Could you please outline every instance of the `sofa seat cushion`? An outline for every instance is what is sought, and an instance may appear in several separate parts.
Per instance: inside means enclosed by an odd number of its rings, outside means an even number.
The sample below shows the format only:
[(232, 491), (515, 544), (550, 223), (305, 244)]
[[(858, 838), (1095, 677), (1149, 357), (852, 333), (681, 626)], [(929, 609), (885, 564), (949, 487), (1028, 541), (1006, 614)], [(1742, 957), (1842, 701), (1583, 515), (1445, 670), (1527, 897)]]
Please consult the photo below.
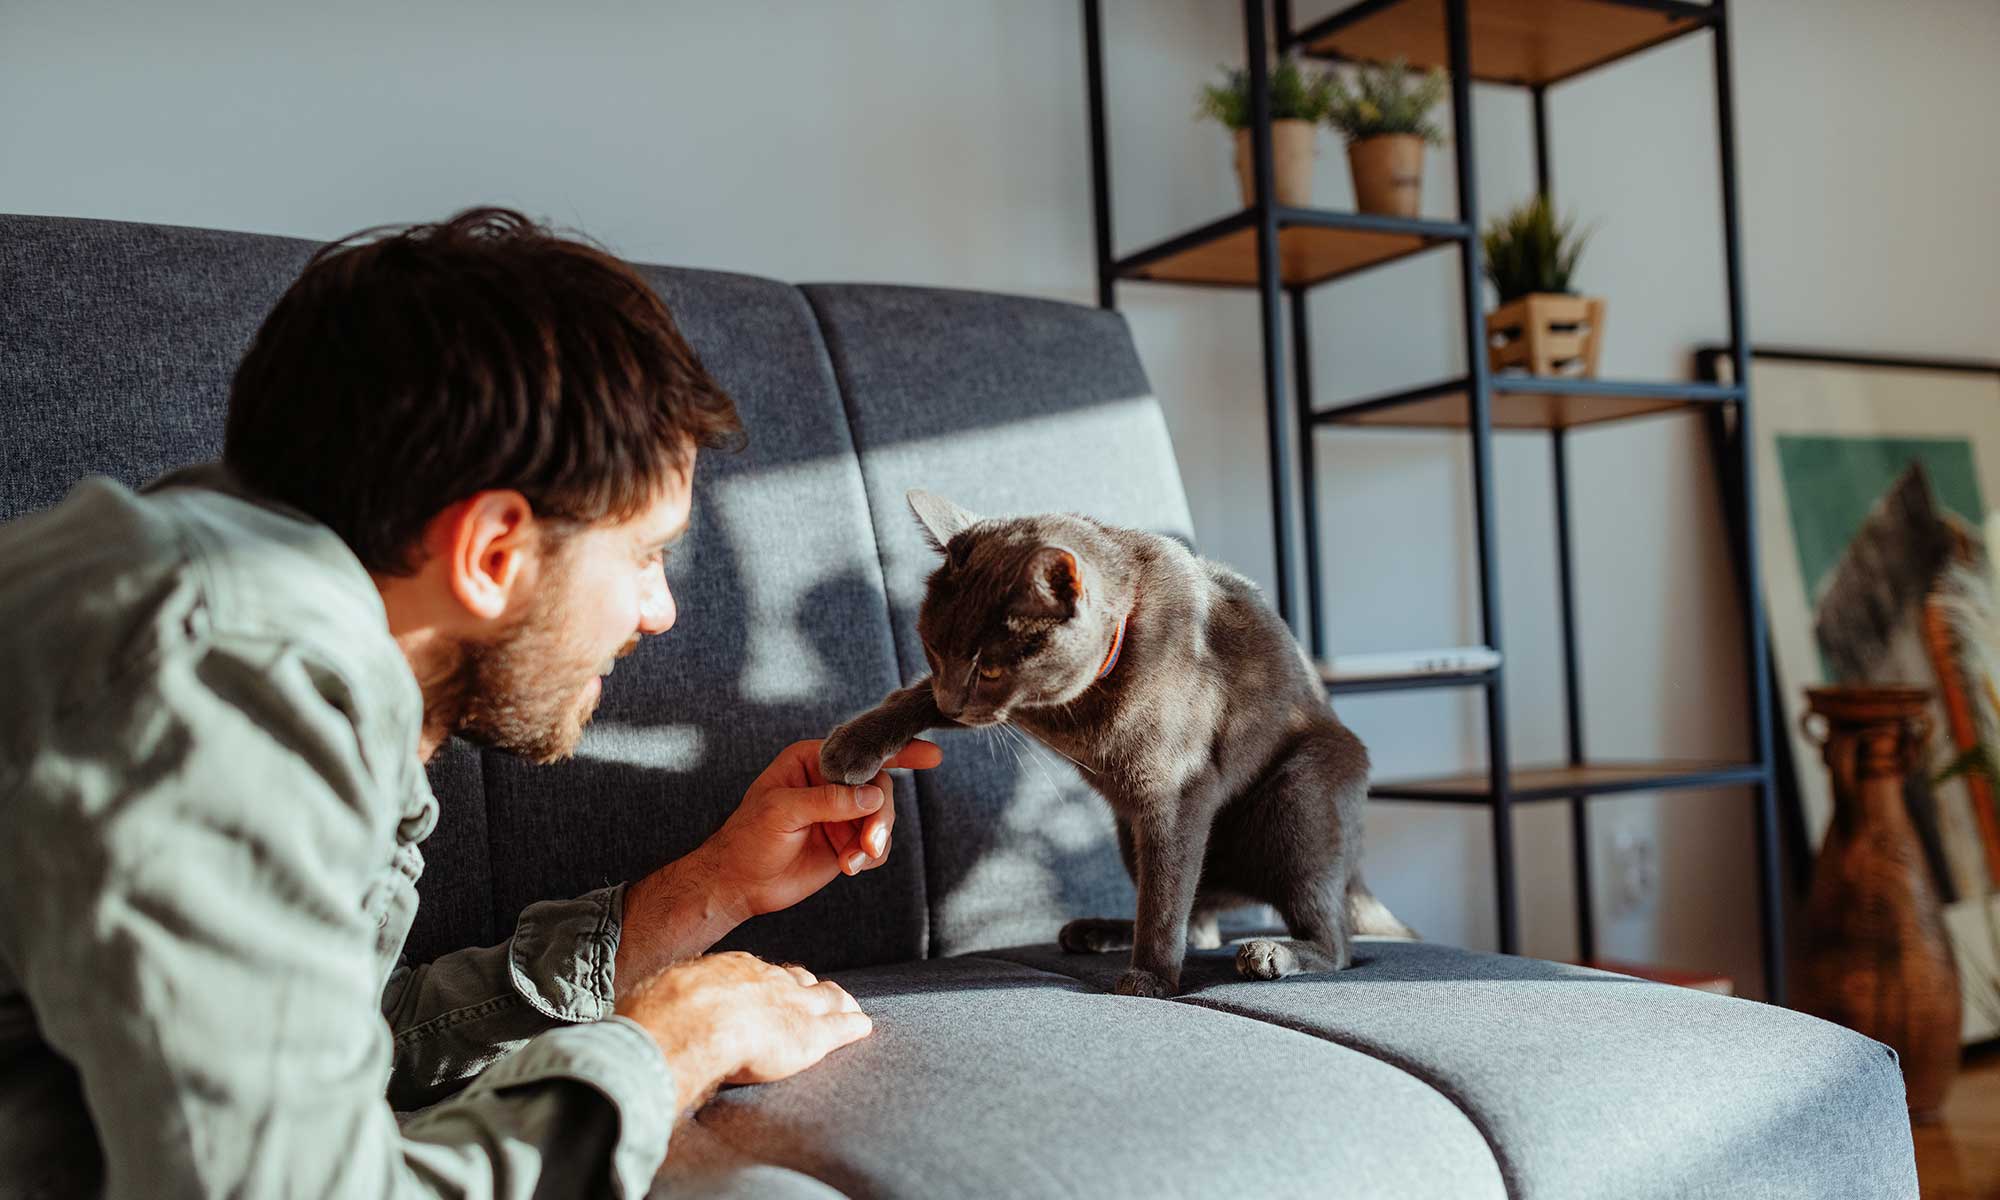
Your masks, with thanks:
[(698, 1128), (676, 1136), (669, 1160), (717, 1140), (766, 1163), (812, 1176), (849, 1195), (882, 1197), (1103, 1196), (1368, 1196), (1478, 1198), (1506, 1195), (1486, 1140), (1454, 1101), (1401, 1068), (1321, 1037), (1202, 1006), (1106, 995), (1064, 974), (978, 955), (850, 971), (836, 976), (875, 1018), (874, 1033), (805, 1073), (777, 1084), (726, 1090), (698, 1116)]
[[(1240, 980), (1227, 950), (1193, 955), (1177, 1003), (1298, 1030), (1399, 1066), (1452, 1099), (1487, 1136), (1511, 1195), (1519, 1197), (1915, 1197), (1918, 1189), (1902, 1079), (1893, 1050), (1842, 1027), (1790, 1010), (1563, 964), (1411, 942), (1362, 938), (1350, 970), (1270, 982)], [(1051, 945), (992, 953), (1025, 966), (1071, 975), (1096, 990), (1109, 990), (1124, 966), (1124, 955), (1066, 955)]]

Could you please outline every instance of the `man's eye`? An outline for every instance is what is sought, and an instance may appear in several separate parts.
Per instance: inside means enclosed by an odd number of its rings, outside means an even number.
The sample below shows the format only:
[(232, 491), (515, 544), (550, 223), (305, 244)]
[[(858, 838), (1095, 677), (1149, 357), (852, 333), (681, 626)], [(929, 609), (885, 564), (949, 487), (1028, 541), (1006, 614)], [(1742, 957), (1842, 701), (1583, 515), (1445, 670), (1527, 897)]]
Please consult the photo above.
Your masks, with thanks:
[(981, 678), (989, 680), (998, 680), (1004, 673), (1004, 668), (994, 665), (981, 666), (978, 672)]

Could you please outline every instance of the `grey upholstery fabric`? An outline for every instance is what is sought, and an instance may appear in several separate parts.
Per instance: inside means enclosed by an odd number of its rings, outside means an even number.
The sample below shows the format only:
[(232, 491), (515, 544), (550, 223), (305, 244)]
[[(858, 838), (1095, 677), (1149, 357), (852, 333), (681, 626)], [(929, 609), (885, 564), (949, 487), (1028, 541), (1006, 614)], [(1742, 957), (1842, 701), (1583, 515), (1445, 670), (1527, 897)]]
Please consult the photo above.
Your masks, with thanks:
[[(898, 783), (898, 844), (888, 866), (742, 929), (730, 944), (841, 973), (878, 1021), (875, 1036), (785, 1084), (727, 1091), (675, 1145), (657, 1194), (1125, 1195), (1914, 1197), (1916, 1189), (1901, 1080), (1886, 1048), (1808, 1017), (1548, 964), (1428, 946), (1368, 942), (1349, 973), (1246, 984), (1215, 954), (1189, 965), (1190, 994), (1166, 1003), (1106, 996), (1117, 958), (1065, 957), (1046, 944), (1068, 916), (1129, 913), (1133, 903), (1102, 803), (1052, 754), (946, 733), (947, 767)], [(919, 484), (989, 513), (1065, 508), (1186, 538), (1190, 523), (1164, 426), (1120, 317), (1067, 305), (962, 292), (828, 284), (801, 289), (735, 275), (647, 268), (693, 344), (746, 414), (749, 448), (702, 464), (693, 533), (670, 567), (683, 627), (620, 664), (578, 762), (543, 770), (454, 744), (431, 766), (443, 819), (430, 841), (412, 957), (495, 940), (525, 904), (635, 875), (697, 843), (784, 742), (820, 734), (923, 669), (912, 620), (931, 559), (901, 498)], [(298, 240), (104, 222), (0, 216), (0, 521), (54, 503), (81, 475), (105, 472), (132, 484), (218, 452), (229, 373), (252, 328), (312, 249)]]
[(814, 1176), (849, 1194), (930, 1200), (1006, 1196), (1185, 1196), (1474, 1198), (1506, 1195), (1482, 1134), (1450, 1100), (1405, 1072), (1368, 1055), (1275, 1025), (1177, 1004), (1098, 994), (1059, 974), (974, 956), (844, 973), (837, 977), (875, 1018), (874, 1034), (806, 1073), (776, 1085), (725, 1091), (698, 1116), (702, 1129), (768, 1160)]
[[(1889, 1048), (1822, 1020), (1770, 1006), (1541, 960), (1482, 954), (1436, 945), (1363, 938), (1354, 965), (1344, 972), (1272, 982), (1239, 980), (1229, 951), (1196, 952), (1177, 1002), (1295, 1029), (1395, 1064), (1453, 1098), (1488, 1137), (1512, 1195), (1523, 1197), (1867, 1197), (1916, 1196), (1914, 1160), (1898, 1063)], [(990, 956), (1070, 976), (1107, 992), (1124, 966), (1120, 956), (1067, 955), (1050, 945), (991, 952)]]
[[(908, 488), (925, 487), (986, 515), (1065, 509), (1191, 541), (1191, 524), (1166, 429), (1120, 315), (1058, 303), (961, 291), (873, 286), (809, 285), (803, 289), (817, 313), (851, 424), (882, 558), (901, 673), (910, 682), (927, 670), (914, 625), (925, 579), (937, 562), (903, 500)], [(926, 876), (934, 955), (1050, 939), (1067, 916), (1127, 914), (1134, 904), (1133, 889), (1116, 855), (1108, 810), (1071, 765), (1034, 743), (1011, 741), (998, 731), (949, 731), (935, 735), (947, 752), (944, 766), (917, 778), (917, 792), (926, 827)]]

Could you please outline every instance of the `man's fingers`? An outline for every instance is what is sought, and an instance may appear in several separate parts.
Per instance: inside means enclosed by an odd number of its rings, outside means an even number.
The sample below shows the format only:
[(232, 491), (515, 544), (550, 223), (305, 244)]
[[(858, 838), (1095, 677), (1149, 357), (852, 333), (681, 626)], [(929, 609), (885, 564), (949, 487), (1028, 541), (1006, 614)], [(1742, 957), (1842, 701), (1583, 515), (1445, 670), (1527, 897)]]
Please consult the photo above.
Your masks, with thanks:
[(810, 990), (822, 1007), (819, 1011), (823, 1013), (850, 1012), (861, 1012), (857, 1001), (838, 984), (830, 980), (818, 981)]
[[(894, 804), (884, 806), (861, 822), (859, 830), (859, 843), (873, 861), (870, 865), (877, 865), (887, 853), (896, 816)], [(878, 776), (877, 783), (887, 792), (890, 786), (887, 775)]]
[(783, 969), (787, 972), (800, 984), (807, 987), (816, 987), (820, 983), (815, 975), (802, 966), (795, 964), (784, 964)]
[(822, 1019), (823, 1027), (831, 1036), (831, 1049), (850, 1044), (867, 1036), (872, 1030), (872, 1019), (857, 1009), (850, 1011), (836, 1011)]
[(888, 767), (908, 769), (928, 769), (938, 766), (942, 760), (942, 750), (934, 743), (919, 739), (911, 742), (884, 764)]

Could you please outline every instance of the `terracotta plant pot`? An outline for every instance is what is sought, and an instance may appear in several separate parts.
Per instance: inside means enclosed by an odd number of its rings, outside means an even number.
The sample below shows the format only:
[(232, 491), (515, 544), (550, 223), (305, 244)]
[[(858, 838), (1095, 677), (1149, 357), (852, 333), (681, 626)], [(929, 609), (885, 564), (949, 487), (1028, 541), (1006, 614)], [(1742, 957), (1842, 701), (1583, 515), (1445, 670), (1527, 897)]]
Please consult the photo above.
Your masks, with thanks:
[(1540, 376), (1596, 377), (1606, 303), (1600, 298), (1550, 293), (1537, 293), (1516, 298), (1493, 311), (1486, 318), (1489, 364), (1491, 371), (1520, 370)]
[(1416, 217), (1419, 211), (1425, 143), (1422, 137), (1414, 134), (1383, 134), (1352, 142), (1347, 147), (1358, 210), (1364, 213)]
[(1961, 996), (1956, 966), (1925, 856), (1905, 806), (1904, 779), (1927, 762), (1922, 753), (1929, 737), (1928, 691), (1918, 687), (1846, 685), (1809, 689), (1808, 735), (1815, 716), (1824, 722), (1823, 756), (1832, 778), (1835, 811), (1813, 873), (1795, 969), (1797, 1008), (1853, 1029), (1892, 1047), (1900, 1057), (1910, 1112), (1917, 1121), (1933, 1119), (1957, 1070), (1960, 1050)]
[[(1317, 145), (1316, 123), (1300, 119), (1280, 119), (1272, 121), (1272, 142), (1275, 197), (1278, 204), (1290, 207), (1310, 207)], [(1255, 203), (1255, 181), (1250, 129), (1235, 132), (1236, 148), (1235, 161), (1243, 202), (1247, 208)]]

